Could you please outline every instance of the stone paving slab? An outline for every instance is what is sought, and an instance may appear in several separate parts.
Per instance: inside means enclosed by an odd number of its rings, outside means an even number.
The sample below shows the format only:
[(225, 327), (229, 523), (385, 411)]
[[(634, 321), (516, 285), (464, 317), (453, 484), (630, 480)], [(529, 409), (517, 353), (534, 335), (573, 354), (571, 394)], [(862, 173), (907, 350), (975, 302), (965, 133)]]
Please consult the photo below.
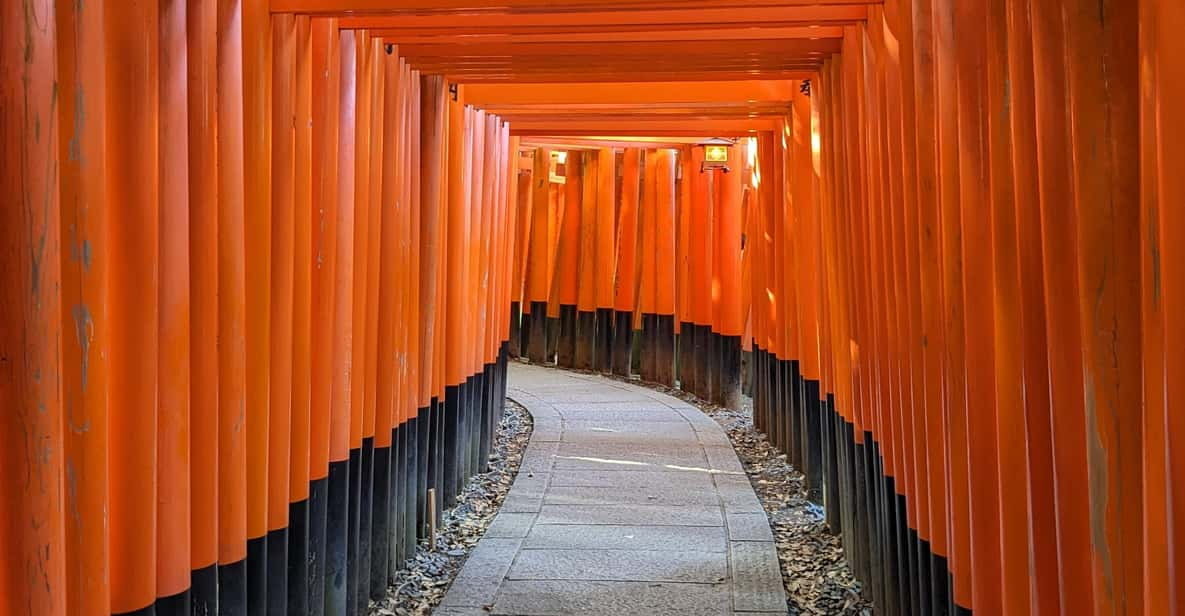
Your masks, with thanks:
[(650, 616), (731, 615), (728, 584), (708, 584), (586, 581), (507, 581), (491, 611), (496, 615), (539, 616), (565, 615), (598, 616), (646, 615)]
[(597, 376), (511, 363), (508, 392), (531, 413), (535, 426), (521, 469), (497, 517), (466, 562), (436, 613), (442, 616), (489, 614), (532, 616), (583, 614), (712, 615), (785, 613), (785, 602), (780, 572), (767, 520), (728, 439), (716, 423), (693, 406), (660, 392)]
[(590, 580), (668, 582), (719, 583), (727, 581), (727, 554), (720, 552), (690, 551), (583, 550), (523, 549), (517, 556), (507, 575), (509, 580)]
[(646, 486), (579, 487), (573, 486), (551, 486), (544, 498), (544, 504), (642, 504), (676, 506), (696, 505), (705, 506), (719, 505), (720, 497), (713, 486), (696, 486), (690, 488), (677, 483), (657, 484)]
[(713, 475), (708, 473), (693, 471), (646, 469), (620, 470), (616, 469), (574, 470), (557, 469), (551, 473), (550, 488), (570, 486), (603, 487), (616, 487), (627, 486), (640, 487), (669, 485), (673, 482), (691, 489), (712, 487)]
[(686, 526), (723, 526), (723, 520), (719, 506), (673, 506), (622, 504), (618, 505), (605, 504), (596, 506), (582, 505), (544, 505), (535, 524), (636, 524)]
[(724, 527), (708, 527), (640, 525), (544, 525), (534, 525), (524, 538), (523, 549), (639, 550), (658, 551), (697, 551), (726, 552), (728, 547)]

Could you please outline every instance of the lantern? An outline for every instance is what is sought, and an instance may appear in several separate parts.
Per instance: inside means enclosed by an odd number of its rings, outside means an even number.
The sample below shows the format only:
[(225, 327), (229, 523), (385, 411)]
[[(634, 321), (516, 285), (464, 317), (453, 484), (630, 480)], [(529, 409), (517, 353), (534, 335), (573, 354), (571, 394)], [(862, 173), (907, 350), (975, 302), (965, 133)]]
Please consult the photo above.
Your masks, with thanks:
[(732, 140), (720, 138), (713, 138), (697, 144), (703, 149), (703, 161), (701, 164), (701, 172), (712, 170), (721, 170), (726, 173), (729, 172), (728, 160), (730, 148), (736, 144)]

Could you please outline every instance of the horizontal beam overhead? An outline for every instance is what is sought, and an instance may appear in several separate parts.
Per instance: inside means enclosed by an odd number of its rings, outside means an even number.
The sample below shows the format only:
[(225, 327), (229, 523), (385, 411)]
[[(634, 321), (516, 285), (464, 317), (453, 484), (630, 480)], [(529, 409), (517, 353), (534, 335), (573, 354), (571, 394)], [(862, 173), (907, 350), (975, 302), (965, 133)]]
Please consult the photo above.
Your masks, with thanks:
[(552, 136), (557, 135), (580, 136), (601, 136), (606, 135), (664, 137), (739, 137), (777, 129), (777, 120), (772, 118), (730, 119), (710, 119), (694, 122), (638, 117), (621, 120), (575, 120), (519, 121), (510, 123), (512, 134), (523, 136)]
[(713, 103), (776, 101), (789, 101), (798, 85), (791, 80), (745, 80), (741, 81), (707, 81), (689, 85), (683, 82), (628, 82), (592, 85), (583, 83), (529, 84), (476, 84), (465, 87), (466, 101), (482, 107), (529, 105), (591, 105), (600, 104), (617, 105)]
[(648, 1), (628, 0), (500, 0), (493, 6), (472, 0), (270, 0), (271, 12), (340, 15), (418, 13), (431, 11), (473, 13), (494, 12), (599, 10), (609, 9), (622, 10), (644, 10), (667, 9), (677, 6), (689, 10), (720, 8), (755, 7), (777, 7), (880, 4), (880, 2), (864, 0), (738, 0), (652, 0)]
[(703, 8), (699, 9), (669, 8), (654, 10), (572, 11), (564, 10), (534, 12), (394, 14), (378, 14), (344, 17), (340, 22), (341, 28), (385, 30), (397, 35), (452, 35), (554, 33), (647, 31), (654, 32), (669, 29), (716, 29), (818, 25), (847, 25), (867, 19), (867, 8), (862, 4), (835, 5), (817, 4), (806, 6)]

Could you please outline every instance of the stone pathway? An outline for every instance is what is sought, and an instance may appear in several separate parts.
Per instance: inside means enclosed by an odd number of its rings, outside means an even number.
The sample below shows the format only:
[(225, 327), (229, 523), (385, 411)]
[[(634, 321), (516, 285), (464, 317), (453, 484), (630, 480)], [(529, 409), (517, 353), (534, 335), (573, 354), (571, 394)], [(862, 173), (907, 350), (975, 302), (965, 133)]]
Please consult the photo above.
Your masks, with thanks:
[(786, 614), (786, 599), (769, 523), (727, 438), (717, 423), (689, 404), (656, 391), (596, 376), (512, 363), (508, 394), (532, 413), (535, 428), (518, 475), (497, 517), (469, 558), (435, 614), (442, 616), (610, 614), (701, 615), (732, 614)]

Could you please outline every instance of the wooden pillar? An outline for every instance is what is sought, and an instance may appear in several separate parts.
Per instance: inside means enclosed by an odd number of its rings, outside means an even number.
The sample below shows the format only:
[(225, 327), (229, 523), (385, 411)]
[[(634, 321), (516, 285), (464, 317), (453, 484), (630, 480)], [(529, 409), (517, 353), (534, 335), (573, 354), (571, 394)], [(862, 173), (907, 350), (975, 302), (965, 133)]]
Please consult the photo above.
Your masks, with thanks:
[(191, 357), (189, 217), (188, 121), (186, 11), (184, 2), (165, 2), (160, 5), (158, 164), (159, 176), (159, 346), (157, 409), (157, 566), (156, 609), (163, 611), (183, 611), (190, 608), (190, 437)]
[(583, 216), (582, 208), (583, 158), (581, 151), (570, 151), (565, 156), (563, 197), (558, 224), (560, 229), (556, 261), (549, 300), (549, 311), (552, 303), (557, 303), (560, 330), (557, 351), (557, 365), (570, 368), (576, 366), (577, 344), (577, 306), (580, 296), (582, 244), (581, 239)]
[[(110, 612), (108, 536), (105, 528), (90, 521), (102, 518), (108, 509), (108, 367), (110, 362), (108, 300), (108, 207), (106, 199), (106, 48), (102, 9), (87, 12), (72, 3), (56, 7), (58, 103), (56, 159), (60, 167), (60, 236), (65, 242), (61, 252), (62, 403), (66, 409), (62, 448), (65, 465), (73, 470), (73, 489), (63, 492), (65, 510), (79, 513), (75, 516), (65, 516), (64, 559), (70, 565), (56, 598), (70, 615), (105, 615)], [(20, 187), (8, 183), (13, 179), (30, 180), (27, 169), (16, 176), (4, 175), (5, 192), (13, 195), (34, 190), (33, 184)], [(15, 454), (16, 437), (0, 427)], [(6, 220), (4, 226), (16, 232), (21, 226), (16, 220)], [(5, 592), (5, 583), (0, 581), (0, 594), (17, 599), (18, 592)], [(7, 399), (4, 407), (18, 409), (23, 405)], [(18, 610), (15, 604), (0, 602), (0, 609)], [(6, 142), (1, 146), (7, 154), (16, 143)], [(25, 561), (19, 552), (13, 551), (16, 563)], [(5, 502), (18, 503), (6, 493)], [(4, 48), (5, 57), (17, 52)], [(10, 77), (7, 65), (3, 70), (6, 79)], [(5, 293), (15, 293), (5, 283)], [(21, 322), (5, 316), (7, 323)], [(3, 354), (10, 354), (5, 340)], [(75, 122), (79, 116), (91, 121)], [(8, 535), (6, 525), (0, 535)]]
[(336, 305), (336, 283), (338, 207), (338, 108), (340, 104), (340, 37), (336, 19), (313, 18), (311, 28), (312, 50), (312, 168), (314, 172), (311, 183), (312, 251), (311, 368), (311, 382), (309, 536), (309, 608), (313, 613), (324, 614), (328, 552), (327, 545), (331, 451), (330, 442), (334, 371), (334, 328)]
[(293, 237), (292, 270), (291, 414), (290, 427), (287, 610), (298, 613), (309, 611), (310, 484), (312, 359), (311, 354), (313, 334), (312, 313), (313, 237), (312, 180), (313, 176), (312, 125), (312, 46), (310, 17), (297, 15), (294, 26), (293, 57), (293, 153), (292, 233)]
[(1182, 502), (1183, 487), (1167, 478), (1181, 469), (1184, 460), (1174, 445), (1185, 434), (1179, 413), (1169, 412), (1170, 401), (1180, 400), (1185, 367), (1185, 329), (1173, 315), (1179, 312), (1185, 289), (1182, 248), (1185, 237), (1185, 220), (1179, 207), (1165, 207), (1185, 199), (1185, 151), (1181, 140), (1173, 136), (1182, 134), (1182, 116), (1175, 112), (1185, 99), (1182, 81), (1174, 76), (1172, 64), (1185, 55), (1185, 40), (1177, 34), (1185, 27), (1185, 7), (1163, 2), (1151, 2), (1139, 4), (1141, 106), (1140, 117), (1141, 212), (1140, 228), (1149, 231), (1141, 235), (1144, 435), (1143, 511), (1144, 515), (1143, 611), (1182, 610), (1182, 597), (1173, 590), (1182, 586), (1182, 541), (1168, 532), (1169, 527), (1179, 525), (1185, 511)]
[(268, 471), (266, 581), (268, 609), (273, 612), (288, 611), (288, 550), (290, 479), (290, 450), (293, 408), (293, 362), (286, 359), (293, 356), (295, 190), (296, 62), (296, 18), (291, 15), (279, 14), (271, 17), (272, 65), (271, 83), (274, 89), (270, 96), (269, 131), (272, 140), (270, 198), (272, 204), (269, 307), (270, 315), (269, 356), (276, 359), (269, 364), (267, 467)]
[(744, 332), (742, 309), (741, 251), (743, 184), (746, 147), (739, 145), (730, 148), (729, 159), (733, 169), (727, 173), (714, 172), (715, 186), (715, 242), (714, 259), (717, 275), (719, 299), (715, 333), (719, 340), (720, 356), (716, 361), (719, 371), (719, 388), (717, 401), (728, 408), (739, 409), (741, 402), (741, 338)]
[(1139, 247), (1142, 231), (1137, 215), (1117, 209), (1116, 203), (1129, 202), (1139, 191), (1139, 100), (1138, 5), (1130, 3), (1092, 7), (1086, 2), (1067, 0), (1063, 5), (1073, 199), (1077, 225), (1079, 294), (1078, 307), (1082, 347), (1087, 473), (1089, 480), (1092, 576), (1095, 585), (1095, 613), (1119, 613), (1138, 610), (1142, 603), (1143, 573), (1141, 545), (1142, 521), (1142, 462), (1130, 453), (1142, 450), (1141, 408), (1141, 351), (1139, 306), (1132, 297), (1139, 284)]
[[(55, 29), (54, 2), (27, 0), (0, 6), (0, 78), (6, 86), (0, 92), (0, 148), (5, 163), (0, 171), (0, 189), (13, 201), (0, 212), (0, 248), (6, 267), (0, 275), (0, 290), (6, 299), (0, 306), (0, 352), (7, 367), (0, 377), (0, 403), (6, 411), (0, 415), (1, 462), (9, 478), (0, 489), (5, 506), (0, 515), (0, 538), (7, 556), (0, 568), (0, 609), (8, 613), (66, 614), (65, 508), (64, 408), (58, 375), (64, 315), (58, 297), (62, 259), (70, 255), (61, 247), (58, 179), (56, 173), (60, 129), (55, 91)], [(137, 546), (119, 545), (120, 550), (141, 558), (138, 547), (154, 548), (155, 536), (151, 533)], [(124, 493), (118, 492), (120, 516), (116, 530), (122, 532), (128, 526)], [(129, 602), (152, 598), (141, 592), (119, 600)], [(36, 29), (28, 26), (31, 14), (45, 19)], [(125, 415), (113, 415), (116, 430), (123, 430)], [(112, 470), (124, 471), (123, 460), (116, 460)], [(112, 329), (112, 341), (120, 340), (120, 330)], [(147, 590), (151, 593), (153, 576), (148, 575)], [(123, 256), (113, 245), (111, 256)], [(114, 383), (127, 383), (112, 373)], [(29, 578), (30, 572), (39, 572), (35, 582)], [(116, 436), (121, 441), (136, 434)]]
[(655, 357), (655, 381), (672, 388), (675, 384), (674, 361), (675, 299), (676, 287), (675, 264), (676, 217), (676, 151), (671, 149), (660, 149), (655, 152), (655, 163), (653, 179), (655, 196), (654, 203), (654, 225), (651, 230), (654, 235), (654, 289), (655, 297), (654, 310), (655, 338), (653, 350)]
[(530, 315), (528, 319), (528, 356), (533, 363), (543, 363), (546, 359), (546, 311), (550, 232), (550, 211), (548, 202), (550, 189), (549, 171), (550, 151), (545, 148), (535, 149), (530, 194), (531, 204), (529, 238), (529, 247), (526, 252), (525, 281), (526, 288), (524, 295)]
[(594, 339), (594, 368), (601, 373), (611, 373), (611, 352), (614, 333), (614, 289), (616, 225), (616, 154), (612, 148), (602, 147), (597, 152), (597, 175), (591, 179), (596, 182), (597, 190), (596, 209), (596, 230), (594, 251), (597, 268), (594, 279), (596, 319)]
[(636, 305), (637, 278), (636, 273), (638, 261), (637, 256), (639, 210), (641, 149), (626, 148), (623, 158), (621, 206), (618, 214), (614, 298), (614, 336), (612, 370), (614, 374), (628, 377), (631, 373), (633, 338), (633, 316)]
[(157, 4), (131, 10), (106, 6), (108, 134), (120, 136), (107, 141), (108, 201), (118, 207), (112, 210), (109, 230), (111, 268), (108, 307), (111, 317), (111, 348), (123, 351), (111, 360), (109, 385), (109, 514), (111, 611), (124, 612), (152, 606), (157, 595), (155, 574), (157, 559), (156, 491), (158, 364), (159, 171), (158, 166), (159, 58), (157, 54), (160, 23)]
[[(1093, 611), (1095, 589), (1091, 578), (1089, 492), (1080, 488), (1087, 484), (1086, 423), (1082, 413), (1084, 406), (1081, 362), (1060, 359), (1080, 356), (1082, 347), (1078, 310), (1079, 284), (1077, 277), (1065, 273), (1077, 271), (1077, 246), (1075, 216), (1071, 200), (1070, 133), (1066, 111), (1068, 93), (1065, 86), (1064, 33), (1060, 10), (1055, 2), (1029, 5), (1033, 33), (1034, 75), (1033, 79), (1037, 131), (1037, 157), (1043, 252), (1044, 287), (1048, 348), (1059, 350), (1049, 358), (1050, 409), (1053, 444), (1053, 470), (1056, 481), (1055, 501), (1058, 533), (1058, 560), (1062, 613), (1085, 613)], [(957, 530), (959, 521), (952, 523)]]
[(262, 0), (247, 0), (241, 3), (243, 121), (244, 232), (251, 235), (250, 241), (245, 241), (246, 431), (248, 574), (248, 609), (252, 611), (267, 609), (267, 547), (269, 410), (271, 290), (271, 79), (271, 27), (267, 3)]

